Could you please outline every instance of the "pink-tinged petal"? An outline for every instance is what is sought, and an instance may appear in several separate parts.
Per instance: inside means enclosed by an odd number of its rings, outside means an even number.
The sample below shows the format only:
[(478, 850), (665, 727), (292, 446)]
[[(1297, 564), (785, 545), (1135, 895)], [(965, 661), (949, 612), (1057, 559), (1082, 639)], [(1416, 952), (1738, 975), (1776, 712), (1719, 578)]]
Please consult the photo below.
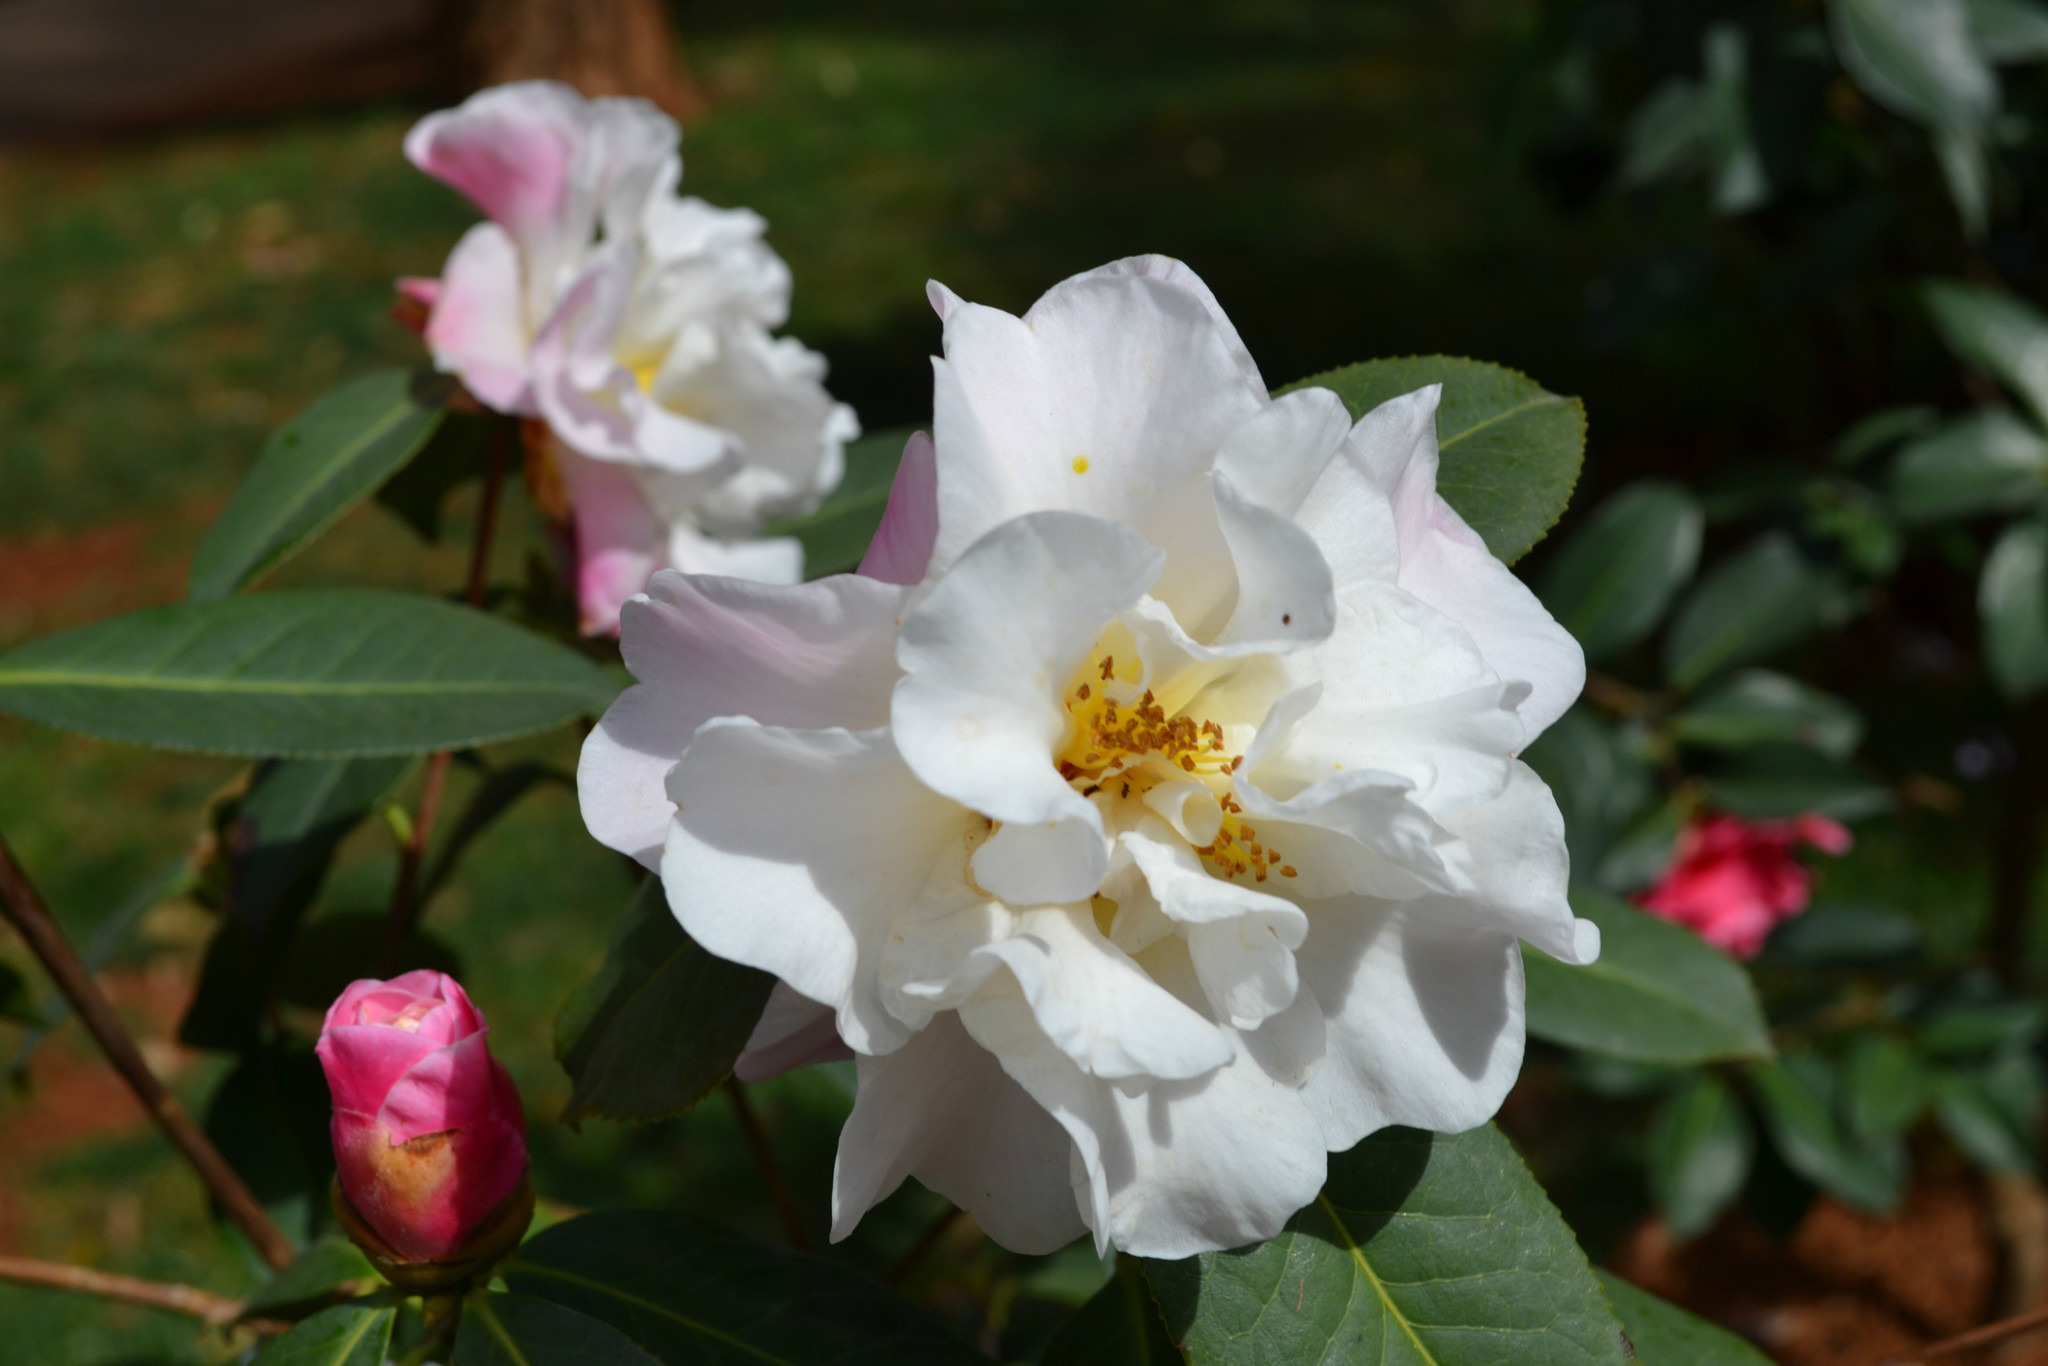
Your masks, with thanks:
[(441, 1046), (416, 1035), (382, 1025), (339, 1025), (324, 1030), (316, 1046), (336, 1109), (374, 1116), (381, 1109), (386, 1095), (406, 1073)]
[(498, 1102), (486, 1034), (477, 1032), (451, 1045), (433, 1048), (389, 1087), (377, 1116), (379, 1123), (391, 1133), (393, 1142), (405, 1142), (421, 1135), (482, 1124), (496, 1114)]
[(743, 1082), (765, 1081), (795, 1068), (854, 1057), (836, 1031), (834, 1009), (810, 1000), (778, 980), (760, 1021), (734, 1065), (734, 1075)]
[(1848, 852), (1853, 842), (1850, 832), (1841, 823), (1825, 817), (1810, 814), (1797, 817), (1793, 823), (1794, 829), (1800, 839), (1828, 854), (1838, 856)]
[(891, 584), (912, 585), (922, 581), (938, 534), (937, 474), (935, 450), (929, 435), (921, 431), (909, 438), (892, 482), (888, 502), (878, 529), (856, 572)]
[(528, 1161), (520, 1129), (498, 1117), (471, 1129), (439, 1132), (397, 1145), (374, 1123), (337, 1112), (331, 1129), (342, 1187), (351, 1204), (400, 1256), (416, 1261), (438, 1260), (456, 1251), (466, 1237), (517, 1185)]
[(520, 300), (518, 252), (507, 233), (488, 222), (469, 229), (450, 256), (423, 334), (440, 370), (457, 374), (479, 400), (498, 411), (526, 415), (534, 412), (528, 341)]
[(410, 131), (404, 144), (407, 157), (419, 169), (465, 194), (486, 214), (522, 240), (546, 232), (569, 206), (571, 169), (585, 141), (587, 117), (583, 100), (565, 85), (531, 80), (482, 91), (456, 108), (427, 116)]
[(416, 333), (423, 334), (441, 290), (441, 280), (431, 277), (402, 277), (396, 282), (394, 302), (391, 311), (392, 316), (404, 326)]
[(583, 632), (590, 635), (616, 633), (622, 608), (629, 599), (645, 590), (650, 577), (663, 566), (664, 530), (650, 507), (636, 475), (626, 466), (558, 450), (555, 455), (569, 498), (574, 530), (578, 602)]
[(674, 808), (663, 787), (665, 778), (700, 726), (715, 716), (750, 715), (772, 726), (865, 728), (886, 724), (892, 685), (900, 675), (894, 659), (895, 630), (908, 590), (850, 574), (788, 587), (732, 579), (662, 572), (649, 585), (649, 597), (628, 602), (622, 612), (622, 648), (627, 665), (641, 682), (618, 697), (585, 742), (577, 773), (582, 814), (593, 836), (655, 868)]

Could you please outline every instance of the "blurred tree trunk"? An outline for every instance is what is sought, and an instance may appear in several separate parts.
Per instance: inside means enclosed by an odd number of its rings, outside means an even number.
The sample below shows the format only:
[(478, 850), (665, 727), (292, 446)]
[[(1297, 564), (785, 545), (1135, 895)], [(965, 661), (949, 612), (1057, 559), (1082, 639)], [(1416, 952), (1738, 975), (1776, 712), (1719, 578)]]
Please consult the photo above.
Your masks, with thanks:
[(524, 79), (549, 78), (564, 81), (588, 96), (627, 95), (646, 97), (672, 115), (682, 117), (700, 110), (704, 101), (680, 62), (665, 0), (468, 0), (460, 6), (459, 40), (464, 67), (477, 87)]

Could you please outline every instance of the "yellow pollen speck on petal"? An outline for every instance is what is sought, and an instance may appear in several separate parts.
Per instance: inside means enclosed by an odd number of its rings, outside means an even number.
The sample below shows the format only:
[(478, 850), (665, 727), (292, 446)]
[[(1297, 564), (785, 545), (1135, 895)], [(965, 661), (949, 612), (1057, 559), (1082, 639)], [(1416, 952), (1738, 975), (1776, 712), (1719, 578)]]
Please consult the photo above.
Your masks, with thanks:
[(1086, 474), (1090, 467), (1090, 462), (1086, 456), (1075, 456), (1071, 462), (1071, 467), (1076, 474)]

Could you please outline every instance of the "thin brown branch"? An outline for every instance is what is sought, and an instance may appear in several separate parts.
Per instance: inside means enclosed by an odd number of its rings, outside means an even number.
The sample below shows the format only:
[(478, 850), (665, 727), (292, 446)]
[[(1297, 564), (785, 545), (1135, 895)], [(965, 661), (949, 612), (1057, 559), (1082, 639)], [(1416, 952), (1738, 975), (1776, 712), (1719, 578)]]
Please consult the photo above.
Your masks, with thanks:
[(744, 1086), (736, 1077), (727, 1077), (724, 1087), (733, 1105), (744, 1139), (784, 1228), (788, 1242), (798, 1250), (809, 1251), (814, 1246), (799, 1207), (776, 1161), (766, 1133), (753, 1108)]
[(913, 1245), (884, 1276), (883, 1283), (891, 1289), (899, 1288), (942, 1241), (962, 1216), (963, 1210), (951, 1206), (932, 1222)]
[[(183, 1284), (145, 1280), (95, 1269), (16, 1256), (0, 1255), (0, 1281), (60, 1290), (151, 1307), (197, 1319), (217, 1327), (237, 1321), (243, 1311), (244, 1302)], [(247, 1325), (260, 1331), (280, 1331), (287, 1325), (265, 1321), (252, 1321)]]
[(2048, 1327), (2048, 1307), (2040, 1307), (1969, 1331), (1917, 1349), (1904, 1357), (1887, 1357), (1879, 1366), (1915, 1366), (1919, 1363), (1930, 1362), (1997, 1343), (2038, 1328)]
[[(380, 971), (387, 976), (396, 970), (405, 944), (417, 925), (421, 909), (418, 892), (425, 857), (434, 829), (452, 755), (445, 749), (430, 756), (409, 835), (402, 846), (380, 959)], [(465, 592), (465, 599), (473, 609), (483, 604), (501, 494), (514, 426), (512, 419), (500, 418), (494, 423)]]
[(5, 843), (0, 838), (0, 911), (22, 936), (109, 1059), (165, 1133), (208, 1186), (225, 1213), (237, 1225), (271, 1266), (280, 1268), (294, 1259), (296, 1250), (180, 1102), (149, 1069), (136, 1044), (54, 920)]

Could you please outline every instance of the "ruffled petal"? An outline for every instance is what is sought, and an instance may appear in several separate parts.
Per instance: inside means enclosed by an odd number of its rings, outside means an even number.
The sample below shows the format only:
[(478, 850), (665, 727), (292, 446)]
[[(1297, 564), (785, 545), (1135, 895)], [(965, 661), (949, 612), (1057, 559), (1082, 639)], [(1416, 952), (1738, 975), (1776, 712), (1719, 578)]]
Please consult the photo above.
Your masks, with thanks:
[(760, 1020), (734, 1065), (734, 1076), (744, 1083), (770, 1079), (798, 1067), (855, 1057), (837, 1034), (834, 1009), (802, 996), (783, 982), (776, 982)]
[(516, 248), (508, 234), (494, 223), (472, 226), (449, 256), (423, 335), (439, 369), (456, 374), (480, 401), (501, 412), (530, 416), (535, 410), (528, 336), (521, 309), (519, 265)]

